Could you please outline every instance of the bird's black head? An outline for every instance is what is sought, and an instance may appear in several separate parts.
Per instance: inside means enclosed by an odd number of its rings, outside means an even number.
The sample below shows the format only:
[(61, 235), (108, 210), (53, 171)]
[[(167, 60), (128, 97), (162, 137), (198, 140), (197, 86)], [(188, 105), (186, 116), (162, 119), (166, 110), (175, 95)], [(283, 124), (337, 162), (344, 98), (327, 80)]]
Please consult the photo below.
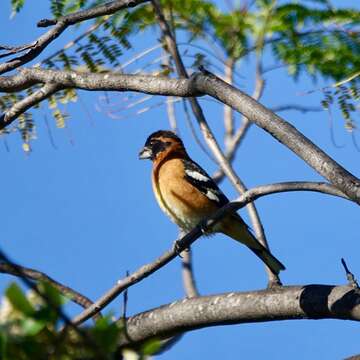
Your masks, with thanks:
[(183, 144), (181, 139), (173, 132), (164, 130), (160, 130), (151, 134), (146, 140), (145, 145), (142, 149), (139, 154), (139, 159), (149, 159), (153, 160), (157, 158), (157, 156), (167, 150), (171, 147), (175, 145), (180, 145), (181, 148), (183, 148)]

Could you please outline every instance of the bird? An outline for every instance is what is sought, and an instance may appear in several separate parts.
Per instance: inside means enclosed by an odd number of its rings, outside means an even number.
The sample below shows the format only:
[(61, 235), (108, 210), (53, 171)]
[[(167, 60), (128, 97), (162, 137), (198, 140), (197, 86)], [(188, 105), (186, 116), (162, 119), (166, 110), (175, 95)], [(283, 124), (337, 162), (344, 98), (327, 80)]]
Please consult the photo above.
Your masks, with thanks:
[[(181, 139), (174, 132), (166, 130), (158, 130), (149, 136), (139, 154), (139, 159), (149, 159), (153, 162), (152, 175), (152, 186), (157, 202), (165, 214), (184, 232), (190, 231), (230, 201), (205, 170), (190, 158)], [(285, 270), (285, 266), (276, 258), (272, 255), (270, 251), (261, 244), (251, 232), (250, 228), (236, 212), (229, 212), (209, 231), (213, 233), (222, 233), (245, 245), (269, 267), (273, 274), (278, 275), (281, 270)]]

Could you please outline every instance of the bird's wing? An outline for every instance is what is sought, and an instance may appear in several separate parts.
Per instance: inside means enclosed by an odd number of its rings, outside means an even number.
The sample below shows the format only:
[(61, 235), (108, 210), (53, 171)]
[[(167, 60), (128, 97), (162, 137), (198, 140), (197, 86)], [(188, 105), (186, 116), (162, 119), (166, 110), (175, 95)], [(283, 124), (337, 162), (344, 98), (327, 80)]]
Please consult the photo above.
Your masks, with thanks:
[(187, 159), (183, 160), (184, 165), (185, 179), (193, 186), (197, 189), (203, 194), (210, 200), (216, 203), (220, 208), (229, 202), (228, 198), (224, 194), (217, 185), (207, 173), (197, 164), (191, 160)]

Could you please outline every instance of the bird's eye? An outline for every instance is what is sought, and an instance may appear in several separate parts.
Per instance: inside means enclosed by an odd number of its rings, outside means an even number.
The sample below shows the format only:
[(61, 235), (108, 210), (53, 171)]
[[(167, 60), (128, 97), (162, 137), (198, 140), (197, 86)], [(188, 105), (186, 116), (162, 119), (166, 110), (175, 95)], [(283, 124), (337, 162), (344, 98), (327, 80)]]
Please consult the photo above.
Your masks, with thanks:
[(158, 139), (153, 139), (150, 141), (150, 145), (152, 146), (160, 142)]

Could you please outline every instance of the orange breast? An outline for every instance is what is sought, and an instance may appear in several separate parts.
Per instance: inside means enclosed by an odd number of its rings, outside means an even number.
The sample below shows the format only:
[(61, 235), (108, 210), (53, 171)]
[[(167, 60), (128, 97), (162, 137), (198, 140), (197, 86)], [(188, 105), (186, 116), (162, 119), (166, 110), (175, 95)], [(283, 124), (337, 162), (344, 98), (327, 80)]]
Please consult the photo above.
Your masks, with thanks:
[(175, 158), (164, 162), (154, 169), (153, 174), (153, 188), (158, 202), (163, 211), (170, 217), (172, 221), (185, 230), (189, 231), (196, 226), (199, 222), (217, 210), (216, 204), (212, 203), (209, 199), (193, 186), (184, 179), (184, 166), (181, 159)]

